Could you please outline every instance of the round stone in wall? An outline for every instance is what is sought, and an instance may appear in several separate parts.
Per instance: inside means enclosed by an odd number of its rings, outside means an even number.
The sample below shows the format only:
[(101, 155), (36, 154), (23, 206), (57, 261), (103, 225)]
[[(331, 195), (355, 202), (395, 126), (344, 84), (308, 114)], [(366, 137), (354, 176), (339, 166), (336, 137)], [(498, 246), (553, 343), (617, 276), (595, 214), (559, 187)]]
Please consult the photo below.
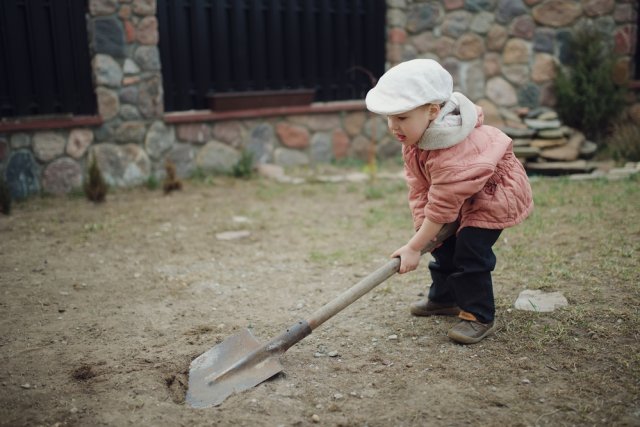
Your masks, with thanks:
[(16, 200), (24, 199), (31, 195), (38, 194), (40, 190), (39, 178), (40, 174), (38, 163), (30, 152), (25, 150), (19, 150), (11, 155), (5, 171), (5, 179), (10, 191), (11, 197)]
[(48, 162), (63, 154), (65, 149), (66, 141), (62, 135), (52, 132), (39, 132), (34, 135), (33, 140), (33, 151), (39, 161)]
[(144, 183), (150, 175), (151, 167), (151, 163), (145, 151), (139, 146), (134, 144), (119, 145), (108, 143), (94, 145), (92, 152), (96, 159), (99, 168), (106, 182), (110, 185), (125, 187), (137, 185)]
[(58, 195), (68, 193), (74, 189), (80, 188), (82, 183), (82, 170), (79, 164), (75, 161), (69, 158), (60, 158), (50, 163), (45, 169), (43, 173), (42, 180), (43, 188), (45, 192)]

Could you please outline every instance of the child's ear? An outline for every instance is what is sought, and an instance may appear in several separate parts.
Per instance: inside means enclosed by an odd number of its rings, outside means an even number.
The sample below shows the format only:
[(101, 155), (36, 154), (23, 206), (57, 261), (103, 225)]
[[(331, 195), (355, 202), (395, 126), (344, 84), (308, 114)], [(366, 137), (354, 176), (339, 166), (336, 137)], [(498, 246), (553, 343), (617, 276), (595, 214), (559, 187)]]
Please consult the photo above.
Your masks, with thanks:
[(441, 108), (439, 104), (429, 104), (428, 109), (429, 120), (435, 120), (440, 112)]

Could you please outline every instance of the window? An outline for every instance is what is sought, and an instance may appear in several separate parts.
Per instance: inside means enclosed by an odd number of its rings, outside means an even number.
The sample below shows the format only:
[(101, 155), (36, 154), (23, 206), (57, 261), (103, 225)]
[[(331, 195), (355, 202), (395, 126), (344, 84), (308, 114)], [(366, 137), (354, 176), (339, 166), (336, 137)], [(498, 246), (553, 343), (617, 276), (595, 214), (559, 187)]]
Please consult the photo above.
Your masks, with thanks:
[(214, 93), (241, 92), (311, 88), (315, 90), (315, 101), (330, 101), (363, 98), (372, 83), (369, 75), (379, 76), (384, 72), (385, 50), (385, 18), (386, 2), (382, 0), (158, 0), (158, 12), (165, 106), (165, 111), (175, 111), (208, 108), (207, 95)]
[(70, 113), (83, 115), (96, 113), (96, 104), (92, 81), (86, 26), (86, 0), (0, 0), (0, 117), (44, 115)]

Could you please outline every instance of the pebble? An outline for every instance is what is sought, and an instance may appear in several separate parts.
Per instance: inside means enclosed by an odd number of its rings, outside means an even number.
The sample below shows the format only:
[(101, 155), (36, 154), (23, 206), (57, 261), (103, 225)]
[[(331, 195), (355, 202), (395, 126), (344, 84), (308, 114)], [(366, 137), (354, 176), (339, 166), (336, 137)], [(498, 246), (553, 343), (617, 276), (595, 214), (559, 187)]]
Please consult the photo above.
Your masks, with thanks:
[(529, 379), (525, 378), (523, 378), (521, 382), (523, 384), (529, 384), (532, 382)]
[(317, 423), (321, 422), (320, 421), (320, 419), (319, 415), (315, 414), (313, 414), (311, 418), (312, 422)]
[(216, 234), (216, 239), (225, 241), (242, 239), (243, 238), (249, 237), (251, 233), (247, 230), (241, 230), (237, 231), (229, 231)]
[(344, 395), (340, 393), (335, 393), (333, 396), (334, 399), (337, 400), (342, 400), (344, 397)]
[(330, 351), (330, 352), (326, 354), (330, 357), (336, 357), (338, 356), (338, 352), (336, 351)]
[(388, 340), (398, 340), (398, 335), (394, 334), (393, 334), (389, 336), (388, 335)]
[(32, 386), (28, 383), (24, 383), (26, 384), (22, 384), (21, 387), (24, 389), (30, 389)]

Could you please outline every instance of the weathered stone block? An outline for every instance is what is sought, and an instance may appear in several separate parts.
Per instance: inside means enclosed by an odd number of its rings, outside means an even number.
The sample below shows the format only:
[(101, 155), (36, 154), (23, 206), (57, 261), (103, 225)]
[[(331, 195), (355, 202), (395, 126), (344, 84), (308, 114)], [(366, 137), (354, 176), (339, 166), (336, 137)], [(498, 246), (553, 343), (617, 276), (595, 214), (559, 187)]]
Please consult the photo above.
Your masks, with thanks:
[(119, 99), (117, 93), (104, 87), (99, 87), (96, 89), (96, 93), (99, 113), (105, 121), (107, 121), (117, 116), (119, 111), (120, 105)]
[(326, 132), (318, 132), (311, 138), (309, 154), (310, 158), (313, 163), (329, 163), (333, 158), (333, 147), (331, 134)]
[(582, 0), (582, 4), (585, 15), (591, 17), (595, 17), (604, 15), (609, 14), (614, 10), (615, 4), (615, 0)]
[(54, 132), (38, 132), (33, 137), (33, 150), (37, 159), (43, 162), (48, 162), (58, 157), (64, 153), (66, 142), (62, 135)]
[(144, 122), (139, 121), (123, 122), (116, 130), (115, 137), (117, 142), (122, 143), (138, 143), (143, 142), (145, 137), (146, 131), (146, 126)]
[(97, 84), (112, 87), (117, 87), (121, 86), (123, 74), (121, 67), (111, 56), (103, 54), (96, 54), (92, 62)]
[(138, 185), (145, 183), (150, 176), (151, 168), (151, 163), (147, 154), (141, 147), (135, 144), (119, 145), (108, 143), (94, 145), (91, 151), (105, 180), (109, 185), (122, 187), (126, 187)]
[(158, 30), (158, 22), (156, 16), (146, 16), (139, 22), (136, 28), (136, 39), (140, 44), (145, 45), (157, 45), (159, 37)]
[(462, 10), (458, 11), (452, 12), (446, 15), (441, 26), (440, 27), (443, 35), (449, 36), (455, 38), (459, 37), (466, 32), (469, 28), (472, 18), (472, 14), (467, 11)]
[(134, 0), (132, 6), (134, 13), (141, 15), (156, 15), (156, 4), (157, 0)]
[(495, 77), (487, 80), (486, 91), (487, 97), (496, 104), (500, 106), (512, 106), (516, 105), (518, 100), (515, 89), (502, 77)]
[(204, 123), (192, 123), (186, 124), (178, 125), (176, 130), (177, 138), (178, 140), (202, 144), (206, 143), (210, 139), (211, 135), (211, 129), (209, 125)]
[(499, 0), (495, 13), (496, 21), (502, 24), (507, 24), (515, 18), (528, 12), (527, 6), (523, 2), (522, 0)]
[(513, 38), (508, 40), (504, 48), (503, 55), (503, 62), (506, 64), (527, 64), (529, 61), (530, 53), (529, 44), (525, 41), (521, 39)]
[(161, 65), (159, 51), (157, 46), (139, 46), (135, 51), (133, 58), (143, 71), (158, 71), (161, 69)]
[(183, 178), (187, 178), (191, 176), (196, 169), (195, 156), (195, 149), (189, 144), (184, 144), (176, 143), (168, 153), (167, 152), (166, 158), (176, 166), (176, 172), (178, 177)]
[(332, 143), (333, 157), (338, 160), (346, 158), (348, 154), (349, 144), (349, 136), (341, 129), (335, 129), (332, 134)]
[(580, 2), (564, 0), (549, 0), (533, 8), (532, 13), (535, 20), (540, 24), (551, 27), (567, 27), (574, 23), (582, 13), (582, 8)]
[(40, 174), (40, 170), (37, 162), (29, 151), (23, 150), (19, 150), (11, 154), (5, 170), (5, 179), (10, 191), (11, 197), (16, 200), (21, 200), (27, 198), (28, 196), (40, 193), (40, 183), (39, 178)]
[(117, 10), (118, 4), (118, 0), (89, 0), (89, 11), (92, 16), (109, 15), (115, 13)]
[(205, 145), (198, 153), (196, 157), (196, 166), (206, 172), (217, 173), (230, 173), (241, 157), (238, 151), (231, 147), (218, 141), (212, 140)]
[(458, 58), (462, 60), (470, 60), (478, 58), (485, 53), (484, 39), (477, 34), (467, 33), (457, 39), (454, 49), (455, 55)]
[(173, 128), (167, 128), (162, 121), (155, 121), (150, 127), (145, 138), (144, 146), (149, 156), (154, 160), (160, 159), (164, 153), (171, 149), (175, 143), (175, 133)]
[(539, 83), (553, 80), (556, 76), (556, 70), (555, 59), (552, 55), (545, 53), (539, 53), (534, 55), (534, 63), (532, 69), (531, 76), (531, 80), (536, 83)]
[(262, 123), (255, 127), (250, 133), (249, 140), (245, 146), (245, 148), (252, 154), (255, 163), (269, 163), (272, 158), (273, 150), (277, 143), (274, 131), (273, 126), (267, 123)]
[(73, 129), (70, 133), (67, 141), (66, 150), (66, 154), (74, 159), (78, 159), (82, 158), (93, 141), (94, 135), (92, 131), (88, 129)]
[(440, 5), (434, 2), (435, 3), (417, 4), (411, 6), (407, 15), (407, 22), (406, 27), (409, 32), (413, 33), (417, 33), (428, 30), (432, 30), (437, 24), (439, 24), (443, 16), (443, 11)]
[(274, 160), (276, 164), (283, 167), (287, 167), (304, 166), (309, 164), (310, 162), (309, 156), (305, 153), (299, 150), (291, 149), (283, 147), (277, 147), (274, 152)]
[(138, 102), (137, 106), (141, 114), (146, 118), (157, 118), (162, 116), (164, 107), (163, 102), (161, 81), (159, 77), (154, 77), (141, 83), (139, 87)]
[(217, 122), (213, 127), (212, 132), (213, 137), (233, 147), (238, 147), (242, 145), (242, 143), (244, 132), (244, 127), (240, 121), (225, 121), (221, 122)]
[(55, 160), (47, 165), (43, 173), (42, 180), (43, 190), (49, 193), (57, 195), (66, 194), (73, 190), (81, 187), (83, 172), (79, 164), (74, 160), (65, 157)]
[(507, 29), (505, 27), (495, 24), (490, 28), (486, 38), (486, 43), (488, 50), (495, 51), (501, 51), (506, 43), (509, 37)]
[(118, 58), (122, 58), (126, 56), (126, 48), (123, 25), (118, 17), (102, 17), (93, 19), (93, 45), (96, 53), (101, 53), (113, 56)]
[(308, 130), (304, 127), (296, 125), (292, 125), (286, 122), (281, 122), (276, 125), (276, 132), (282, 143), (286, 147), (299, 149), (308, 147), (310, 142), (310, 135)]

